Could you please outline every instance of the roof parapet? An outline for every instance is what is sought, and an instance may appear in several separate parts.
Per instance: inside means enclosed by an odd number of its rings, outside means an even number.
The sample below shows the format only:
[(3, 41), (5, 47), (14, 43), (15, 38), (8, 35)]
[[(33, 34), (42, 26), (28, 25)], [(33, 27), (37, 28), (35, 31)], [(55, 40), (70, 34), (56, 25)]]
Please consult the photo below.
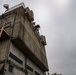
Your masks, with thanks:
[(25, 4), (23, 2), (10, 8), (8, 9), (10, 10), (6, 10), (5, 13), (7, 13), (11, 11), (20, 7), (21, 7), (25, 8)]

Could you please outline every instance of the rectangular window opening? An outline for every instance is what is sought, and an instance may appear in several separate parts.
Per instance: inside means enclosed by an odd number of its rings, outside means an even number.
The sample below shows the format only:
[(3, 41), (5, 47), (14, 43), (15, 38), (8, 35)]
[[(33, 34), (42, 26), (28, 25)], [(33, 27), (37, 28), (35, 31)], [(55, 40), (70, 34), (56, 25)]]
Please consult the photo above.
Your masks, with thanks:
[(31, 71), (32, 73), (33, 71), (33, 69), (29, 66), (27, 64), (27, 69)]
[(9, 69), (8, 70), (9, 72), (13, 73), (13, 66), (9, 65)]
[(40, 75), (36, 70), (35, 73), (36, 75)]
[(22, 65), (23, 63), (23, 61), (21, 60), (13, 54), (10, 52), (9, 56), (17, 62)]

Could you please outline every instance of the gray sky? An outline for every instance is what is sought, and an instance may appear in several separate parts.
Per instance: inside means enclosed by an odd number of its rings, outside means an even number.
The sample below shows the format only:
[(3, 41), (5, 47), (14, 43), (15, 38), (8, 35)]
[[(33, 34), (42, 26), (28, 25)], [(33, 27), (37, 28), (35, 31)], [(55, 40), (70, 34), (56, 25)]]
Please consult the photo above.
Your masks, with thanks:
[(50, 73), (55, 73), (53, 72), (61, 73), (63, 75), (76, 75), (76, 57), (75, 59), (76, 55), (76, 0), (0, 0), (0, 15), (3, 11), (4, 12), (5, 9), (3, 8), (3, 4), (8, 3), (10, 7), (22, 2), (26, 3), (25, 4), (25, 6), (29, 6), (34, 12), (35, 16), (35, 20), (38, 25), (39, 23), (41, 27), (40, 32), (40, 33), (45, 35), (47, 40), (47, 44), (46, 49), (48, 61), (49, 65)]

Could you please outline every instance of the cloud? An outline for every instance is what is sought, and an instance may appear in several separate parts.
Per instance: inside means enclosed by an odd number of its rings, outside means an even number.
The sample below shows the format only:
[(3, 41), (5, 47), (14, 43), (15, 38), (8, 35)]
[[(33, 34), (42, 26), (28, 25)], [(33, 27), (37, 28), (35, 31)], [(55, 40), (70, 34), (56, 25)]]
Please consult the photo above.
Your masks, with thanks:
[[(76, 20), (75, 22), (76, 18), (76, 14), (75, 13), (76, 11), (74, 6), (76, 6), (72, 4), (74, 3), (75, 4), (73, 1), (66, 9), (65, 11), (63, 8), (64, 12), (60, 11), (62, 10), (57, 10), (58, 9), (60, 8), (56, 8), (52, 9), (54, 10), (54, 14), (53, 12), (54, 16), (53, 15), (54, 20), (53, 18), (54, 21), (52, 22), (53, 26), (51, 26), (50, 33), (52, 34), (48, 35), (47, 35), (50, 41), (51, 42), (48, 42), (50, 45), (51, 46), (46, 49), (50, 51), (47, 51), (48, 55), (49, 53), (48, 57), (50, 61), (49, 62), (50, 66), (51, 64), (50, 68), (50, 71), (53, 72), (55, 71), (58, 72), (62, 73), (62, 75), (75, 75), (76, 73), (76, 67), (75, 65), (76, 61), (75, 56), (76, 58), (76, 53), (75, 49), (76, 51), (76, 45), (75, 47), (76, 43), (76, 34), (75, 36), (76, 32), (76, 28), (75, 30), (76, 26)], [(56, 9), (57, 11), (56, 13), (55, 11)], [(49, 57), (50, 55), (50, 59)], [(54, 22), (56, 23), (53, 23)]]

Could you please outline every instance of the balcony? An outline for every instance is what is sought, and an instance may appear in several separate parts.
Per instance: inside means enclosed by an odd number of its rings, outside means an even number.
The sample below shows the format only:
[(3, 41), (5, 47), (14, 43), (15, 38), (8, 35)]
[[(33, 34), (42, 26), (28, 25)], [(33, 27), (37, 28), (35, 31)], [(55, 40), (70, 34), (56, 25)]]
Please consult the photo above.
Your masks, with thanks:
[(11, 40), (14, 45), (20, 50), (27, 56), (28, 56), (28, 58), (32, 60), (36, 65), (44, 71), (44, 72), (48, 70), (38, 58), (37, 58), (35, 54), (31, 52), (31, 51), (28, 47), (22, 40), (18, 35), (17, 37), (13, 38), (11, 39), (13, 40)]

